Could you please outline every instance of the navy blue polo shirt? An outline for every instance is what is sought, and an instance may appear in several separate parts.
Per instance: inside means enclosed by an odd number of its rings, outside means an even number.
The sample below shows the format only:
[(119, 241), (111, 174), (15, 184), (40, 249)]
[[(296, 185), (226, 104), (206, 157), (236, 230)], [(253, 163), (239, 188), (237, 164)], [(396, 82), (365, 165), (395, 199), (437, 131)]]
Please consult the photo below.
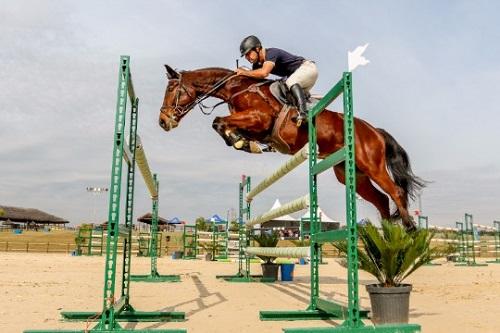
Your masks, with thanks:
[[(272, 61), (275, 65), (270, 73), (282, 77), (287, 77), (289, 76), (298, 69), (305, 59), (305, 58), (298, 56), (292, 54), (288, 52), (278, 48), (266, 48), (265, 61)], [(257, 69), (262, 67), (262, 64), (258, 63), (253, 64), (253, 69)]]

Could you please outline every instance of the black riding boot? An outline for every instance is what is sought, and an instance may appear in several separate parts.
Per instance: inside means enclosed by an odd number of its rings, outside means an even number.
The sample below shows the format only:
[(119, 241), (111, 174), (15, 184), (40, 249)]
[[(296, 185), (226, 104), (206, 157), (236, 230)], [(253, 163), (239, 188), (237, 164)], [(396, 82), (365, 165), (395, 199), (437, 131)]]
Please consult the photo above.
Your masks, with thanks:
[(294, 84), (290, 89), (290, 90), (296, 101), (298, 110), (299, 111), (298, 116), (296, 116), (292, 117), (292, 120), (296, 122), (299, 127), (303, 122), (307, 121), (307, 113), (308, 111), (306, 105), (306, 100), (305, 93), (302, 87), (298, 84)]

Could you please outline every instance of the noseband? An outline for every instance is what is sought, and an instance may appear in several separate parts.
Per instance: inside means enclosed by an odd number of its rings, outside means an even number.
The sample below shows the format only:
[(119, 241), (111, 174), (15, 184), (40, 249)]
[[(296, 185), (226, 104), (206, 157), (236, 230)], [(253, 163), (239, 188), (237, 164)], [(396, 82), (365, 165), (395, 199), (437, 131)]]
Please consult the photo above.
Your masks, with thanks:
[[(202, 104), (202, 102), (213, 94), (229, 80), (236, 76), (236, 74), (231, 74), (225, 77), (218, 82), (207, 92), (198, 97), (191, 95), (185, 85), (182, 82), (182, 72), (177, 79), (171, 79), (171, 81), (178, 81), (179, 86), (176, 93), (175, 100), (175, 104), (173, 108), (174, 112), (173, 114), (169, 114), (165, 112), (167, 110), (163, 109), (160, 111), (165, 115), (171, 120), (176, 122), (186, 114), (193, 108), (197, 105), (199, 106), (200, 110), (203, 114), (207, 115), (211, 114), (216, 107), (226, 102), (224, 101), (220, 102), (213, 106), (211, 112), (206, 112), (203, 108), (210, 108)], [(192, 102), (184, 106), (179, 105), (179, 101), (181, 92), (181, 89), (185, 91), (188, 96), (194, 99)]]

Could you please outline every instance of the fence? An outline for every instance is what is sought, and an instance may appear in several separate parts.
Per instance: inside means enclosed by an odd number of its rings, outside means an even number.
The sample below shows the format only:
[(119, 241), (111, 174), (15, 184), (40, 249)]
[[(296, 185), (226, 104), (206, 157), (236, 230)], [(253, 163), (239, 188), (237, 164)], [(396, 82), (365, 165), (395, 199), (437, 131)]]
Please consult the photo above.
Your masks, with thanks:
[[(0, 241), (0, 252), (15, 252), (48, 253), (70, 253), (76, 250), (76, 243), (41, 242), (19, 241)], [(161, 249), (161, 255), (167, 255), (172, 252), (181, 249), (181, 247), (172, 245)], [(138, 250), (138, 245), (134, 243), (132, 249), (132, 253), (137, 254), (139, 249)], [(118, 245), (118, 252), (122, 254), (123, 248), (123, 243), (119, 242)]]
[(23, 242), (15, 241), (0, 241), (0, 251), (5, 252), (47, 252), (45, 253), (54, 252), (62, 252), (69, 253), (75, 249), (76, 245), (73, 243), (68, 243), (40, 242), (31, 242), (27, 241)]

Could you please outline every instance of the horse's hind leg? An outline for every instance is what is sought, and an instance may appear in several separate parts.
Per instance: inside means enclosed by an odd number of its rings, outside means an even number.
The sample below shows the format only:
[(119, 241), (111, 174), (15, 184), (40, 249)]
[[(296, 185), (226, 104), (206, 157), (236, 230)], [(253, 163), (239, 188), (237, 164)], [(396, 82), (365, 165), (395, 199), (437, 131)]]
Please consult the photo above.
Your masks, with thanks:
[(383, 190), (391, 197), (397, 208), (396, 212), (392, 217), (394, 218), (401, 217), (403, 223), (407, 230), (414, 230), (416, 226), (408, 211), (407, 195), (402, 188), (395, 184), (388, 172), (384, 160), (384, 162), (380, 164), (380, 167), (375, 170), (370, 170), (369, 175), (372, 180)]
[[(376, 207), (380, 214), (382, 219), (390, 219), (390, 213), (389, 198), (383, 193), (376, 188), (371, 182), (369, 177), (358, 169), (356, 172), (356, 191), (362, 198), (371, 203)], [(337, 178), (341, 183), (345, 184), (345, 168), (343, 163), (334, 167), (334, 171)]]

